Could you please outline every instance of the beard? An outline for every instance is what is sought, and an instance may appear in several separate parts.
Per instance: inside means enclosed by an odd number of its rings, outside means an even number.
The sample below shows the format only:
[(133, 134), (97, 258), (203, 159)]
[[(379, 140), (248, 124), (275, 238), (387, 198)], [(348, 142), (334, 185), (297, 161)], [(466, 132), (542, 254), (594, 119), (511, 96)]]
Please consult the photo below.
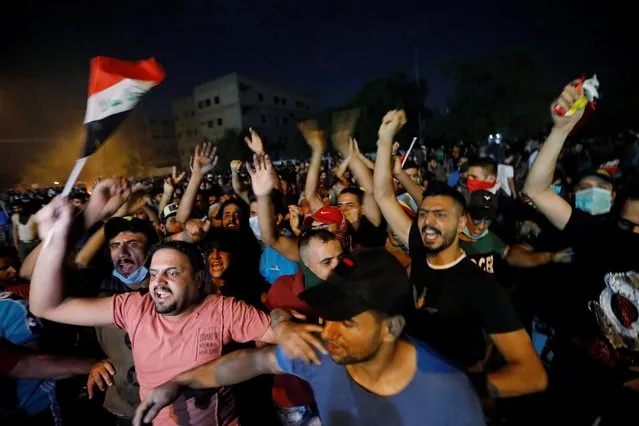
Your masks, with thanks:
[(346, 365), (360, 363), (369, 361), (375, 357), (379, 350), (381, 345), (380, 340), (368, 348), (367, 352), (354, 354), (354, 353), (348, 351), (344, 346), (338, 345), (340, 350), (336, 353), (329, 351), (329, 355), (333, 361), (337, 364), (342, 365)]
[(425, 249), (428, 254), (437, 254), (441, 252), (451, 246), (455, 240), (456, 236), (456, 232), (452, 232), (446, 233), (447, 232), (442, 232), (433, 228), (428, 228), (438, 233), (441, 239), (441, 244), (434, 246), (429, 245), (425, 240), (422, 232), (422, 241), (424, 245)]
[(157, 313), (162, 314), (169, 314), (175, 312), (177, 309), (177, 304), (178, 303), (174, 302), (168, 305), (159, 305), (156, 301), (155, 304), (155, 308)]

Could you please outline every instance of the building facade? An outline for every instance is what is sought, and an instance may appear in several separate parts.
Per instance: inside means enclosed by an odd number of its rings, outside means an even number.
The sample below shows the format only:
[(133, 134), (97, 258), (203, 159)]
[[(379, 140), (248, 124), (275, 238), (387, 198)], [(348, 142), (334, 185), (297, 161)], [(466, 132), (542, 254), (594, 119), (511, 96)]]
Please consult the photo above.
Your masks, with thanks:
[(176, 100), (172, 105), (176, 138), (178, 142), (179, 157), (183, 166), (187, 165), (196, 145), (206, 138), (214, 142), (221, 139), (228, 130), (244, 131), (253, 126), (268, 142), (269, 151), (276, 159), (285, 156), (286, 145), (297, 132), (296, 123), (308, 118), (315, 113), (317, 106), (316, 96), (288, 88), (264, 84), (233, 73), (194, 87), (192, 95)]

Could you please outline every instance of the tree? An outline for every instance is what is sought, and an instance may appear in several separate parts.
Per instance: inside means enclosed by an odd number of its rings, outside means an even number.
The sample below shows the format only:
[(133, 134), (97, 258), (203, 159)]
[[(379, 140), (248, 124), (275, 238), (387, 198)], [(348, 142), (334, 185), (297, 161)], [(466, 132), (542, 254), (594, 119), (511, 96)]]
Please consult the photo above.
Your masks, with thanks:
[(529, 136), (540, 131), (548, 122), (549, 101), (555, 94), (547, 90), (534, 59), (530, 54), (523, 52), (507, 52), (468, 61), (452, 61), (443, 65), (454, 80), (455, 90), (448, 107), (438, 121), (429, 127), (429, 136), (456, 139), (485, 140), (489, 134), (500, 132), (510, 139)]
[(360, 148), (365, 152), (374, 151), (377, 138), (377, 133), (381, 119), (388, 110), (399, 108), (403, 108), (407, 115), (407, 124), (398, 136), (400, 140), (408, 140), (419, 135), (420, 124), (430, 113), (425, 104), (425, 99), (428, 93), (427, 85), (424, 80), (410, 80), (405, 73), (396, 73), (364, 84), (357, 94), (345, 103), (340, 109), (360, 109), (360, 117), (355, 132), (360, 144)]

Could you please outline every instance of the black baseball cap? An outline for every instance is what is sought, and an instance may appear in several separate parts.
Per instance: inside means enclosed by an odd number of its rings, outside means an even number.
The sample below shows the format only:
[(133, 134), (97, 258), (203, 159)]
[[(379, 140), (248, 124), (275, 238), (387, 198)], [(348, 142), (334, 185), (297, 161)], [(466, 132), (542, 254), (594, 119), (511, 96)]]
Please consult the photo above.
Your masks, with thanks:
[(595, 177), (605, 182), (605, 183), (614, 184), (614, 178), (609, 171), (603, 168), (595, 167), (597, 168), (591, 168), (586, 170), (578, 175), (576, 181), (575, 179), (575, 184), (579, 183), (583, 179), (587, 177)]
[(497, 196), (486, 190), (478, 190), (470, 193), (469, 200), (468, 211), (471, 218), (476, 219), (493, 220), (497, 214), (498, 206)]
[(147, 221), (133, 217), (116, 217), (109, 219), (105, 224), (104, 229), (106, 241), (109, 241), (120, 233), (128, 231), (131, 232), (144, 234), (147, 238), (147, 242), (149, 247), (158, 241), (158, 234), (152, 225)]
[(343, 257), (326, 281), (301, 293), (300, 298), (306, 302), (320, 317), (330, 321), (344, 321), (369, 310), (374, 310), (391, 316), (405, 313), (410, 308), (414, 308), (412, 289), (405, 270), (397, 259), (387, 251), (381, 248), (361, 250)]

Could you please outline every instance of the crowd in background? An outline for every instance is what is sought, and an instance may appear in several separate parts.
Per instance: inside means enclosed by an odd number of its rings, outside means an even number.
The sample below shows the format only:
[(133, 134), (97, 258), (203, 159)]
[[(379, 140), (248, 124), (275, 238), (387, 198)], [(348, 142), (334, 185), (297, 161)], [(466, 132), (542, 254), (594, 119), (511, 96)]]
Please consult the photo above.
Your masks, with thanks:
[[(69, 197), (59, 197), (59, 187), (3, 192), (0, 216), (0, 422), (4, 424), (141, 424), (143, 416), (159, 425), (373, 425), (529, 425), (553, 421), (567, 425), (618, 424), (634, 420), (639, 387), (639, 138), (631, 131), (602, 139), (583, 139), (571, 133), (584, 111), (567, 118), (552, 113), (553, 129), (542, 137), (519, 143), (498, 139), (433, 146), (416, 143), (408, 153), (395, 139), (407, 119), (402, 111), (391, 111), (381, 120), (376, 153), (362, 154), (353, 135), (358, 113), (349, 110), (335, 115), (333, 135), (324, 135), (313, 121), (298, 125), (312, 152), (311, 159), (273, 164), (258, 133), (252, 128), (246, 140), (254, 158), (218, 165), (214, 144), (206, 142), (196, 148), (189, 171), (161, 178), (100, 178), (87, 185), (77, 185)], [(569, 106), (583, 94), (569, 84), (555, 102)]]

